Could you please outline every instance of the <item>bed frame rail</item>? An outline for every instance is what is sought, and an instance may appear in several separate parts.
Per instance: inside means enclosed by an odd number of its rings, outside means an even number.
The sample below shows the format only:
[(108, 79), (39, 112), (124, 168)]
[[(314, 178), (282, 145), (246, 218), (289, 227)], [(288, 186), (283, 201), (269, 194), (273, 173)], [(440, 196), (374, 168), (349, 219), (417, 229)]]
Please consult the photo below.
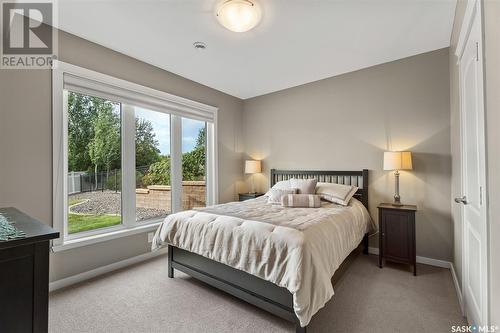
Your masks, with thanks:
[(255, 279), (255, 277), (245, 272), (220, 263), (191, 252), (175, 247), (168, 245), (168, 254), (172, 253), (171, 264), (169, 267), (169, 276), (173, 274), (173, 268), (185, 273), (214, 287), (267, 311), (272, 313), (286, 320), (294, 322), (297, 321), (293, 308), (293, 299), (292, 295), (286, 288), (280, 287), (268, 281), (261, 279)]

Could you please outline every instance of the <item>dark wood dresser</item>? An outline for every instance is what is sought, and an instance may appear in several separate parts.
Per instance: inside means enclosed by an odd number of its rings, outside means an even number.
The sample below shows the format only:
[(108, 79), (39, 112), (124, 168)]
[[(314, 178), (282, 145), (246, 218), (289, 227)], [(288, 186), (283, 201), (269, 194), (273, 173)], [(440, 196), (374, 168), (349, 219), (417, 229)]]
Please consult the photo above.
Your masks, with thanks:
[(415, 214), (417, 207), (413, 205), (409, 205), (395, 206), (389, 203), (383, 203), (378, 206), (379, 212), (379, 267), (382, 269), (383, 259), (412, 265), (414, 275), (416, 275), (416, 248), (415, 225)]
[(15, 208), (0, 208), (0, 213), (15, 223), (15, 227), (25, 232), (26, 237), (7, 241), (0, 241), (0, 331), (12, 333), (17, 332), (48, 332), (48, 299), (49, 277), (49, 247), (50, 240), (59, 237), (59, 233), (55, 231), (49, 226), (30, 217)]

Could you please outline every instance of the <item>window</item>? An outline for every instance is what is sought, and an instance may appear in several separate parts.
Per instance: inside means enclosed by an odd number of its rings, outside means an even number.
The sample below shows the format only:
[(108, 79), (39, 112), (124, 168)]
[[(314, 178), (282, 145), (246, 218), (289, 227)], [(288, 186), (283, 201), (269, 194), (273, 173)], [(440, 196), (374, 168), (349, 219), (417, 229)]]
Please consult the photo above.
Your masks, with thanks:
[(67, 113), (68, 113), (67, 144), (68, 160), (67, 164), (68, 176), (68, 187), (67, 212), (68, 234), (75, 234), (81, 232), (114, 226), (121, 224), (121, 191), (120, 187), (121, 147), (121, 105), (98, 97), (68, 92)]
[(170, 115), (164, 113), (152, 111), (141, 108), (135, 108), (135, 121), (136, 125), (135, 140), (136, 189), (136, 220), (140, 222), (145, 222), (164, 218), (172, 211), (171, 206), (171, 165), (170, 142)]
[(53, 133), (54, 225), (61, 233), (61, 237), (55, 243), (55, 251), (98, 241), (153, 229), (170, 213), (216, 203), (217, 189), (216, 108), (75, 66), (56, 61), (53, 73)]
[(206, 123), (202, 121), (186, 118), (182, 118), (182, 208), (184, 210), (206, 206)]

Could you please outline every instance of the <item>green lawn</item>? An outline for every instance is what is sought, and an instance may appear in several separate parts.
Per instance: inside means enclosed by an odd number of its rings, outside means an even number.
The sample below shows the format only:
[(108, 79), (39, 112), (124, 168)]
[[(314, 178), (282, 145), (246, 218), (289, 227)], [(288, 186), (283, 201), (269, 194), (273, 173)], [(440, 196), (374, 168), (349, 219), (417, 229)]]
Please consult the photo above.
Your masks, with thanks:
[(111, 215), (93, 215), (79, 214), (69, 213), (68, 223), (69, 227), (68, 233), (73, 233), (101, 228), (117, 225), (121, 223), (121, 216)]

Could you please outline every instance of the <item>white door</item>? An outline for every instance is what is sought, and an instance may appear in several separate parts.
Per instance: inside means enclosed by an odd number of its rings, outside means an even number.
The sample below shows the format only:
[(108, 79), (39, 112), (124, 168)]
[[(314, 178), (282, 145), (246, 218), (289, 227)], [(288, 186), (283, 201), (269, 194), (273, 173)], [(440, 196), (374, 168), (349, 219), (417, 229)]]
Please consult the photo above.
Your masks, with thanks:
[(465, 41), (462, 55), (459, 59), (460, 68), (461, 108), (462, 196), (454, 200), (463, 205), (462, 217), (463, 221), (463, 257), (462, 288), (465, 310), (469, 323), (479, 325), (487, 325), (488, 321), (488, 288), (487, 215), (485, 196), (486, 179), (485, 174), (485, 135), (484, 112), (483, 71), (481, 29), (481, 21), (478, 0), (475, 12), (471, 17), (469, 34)]

